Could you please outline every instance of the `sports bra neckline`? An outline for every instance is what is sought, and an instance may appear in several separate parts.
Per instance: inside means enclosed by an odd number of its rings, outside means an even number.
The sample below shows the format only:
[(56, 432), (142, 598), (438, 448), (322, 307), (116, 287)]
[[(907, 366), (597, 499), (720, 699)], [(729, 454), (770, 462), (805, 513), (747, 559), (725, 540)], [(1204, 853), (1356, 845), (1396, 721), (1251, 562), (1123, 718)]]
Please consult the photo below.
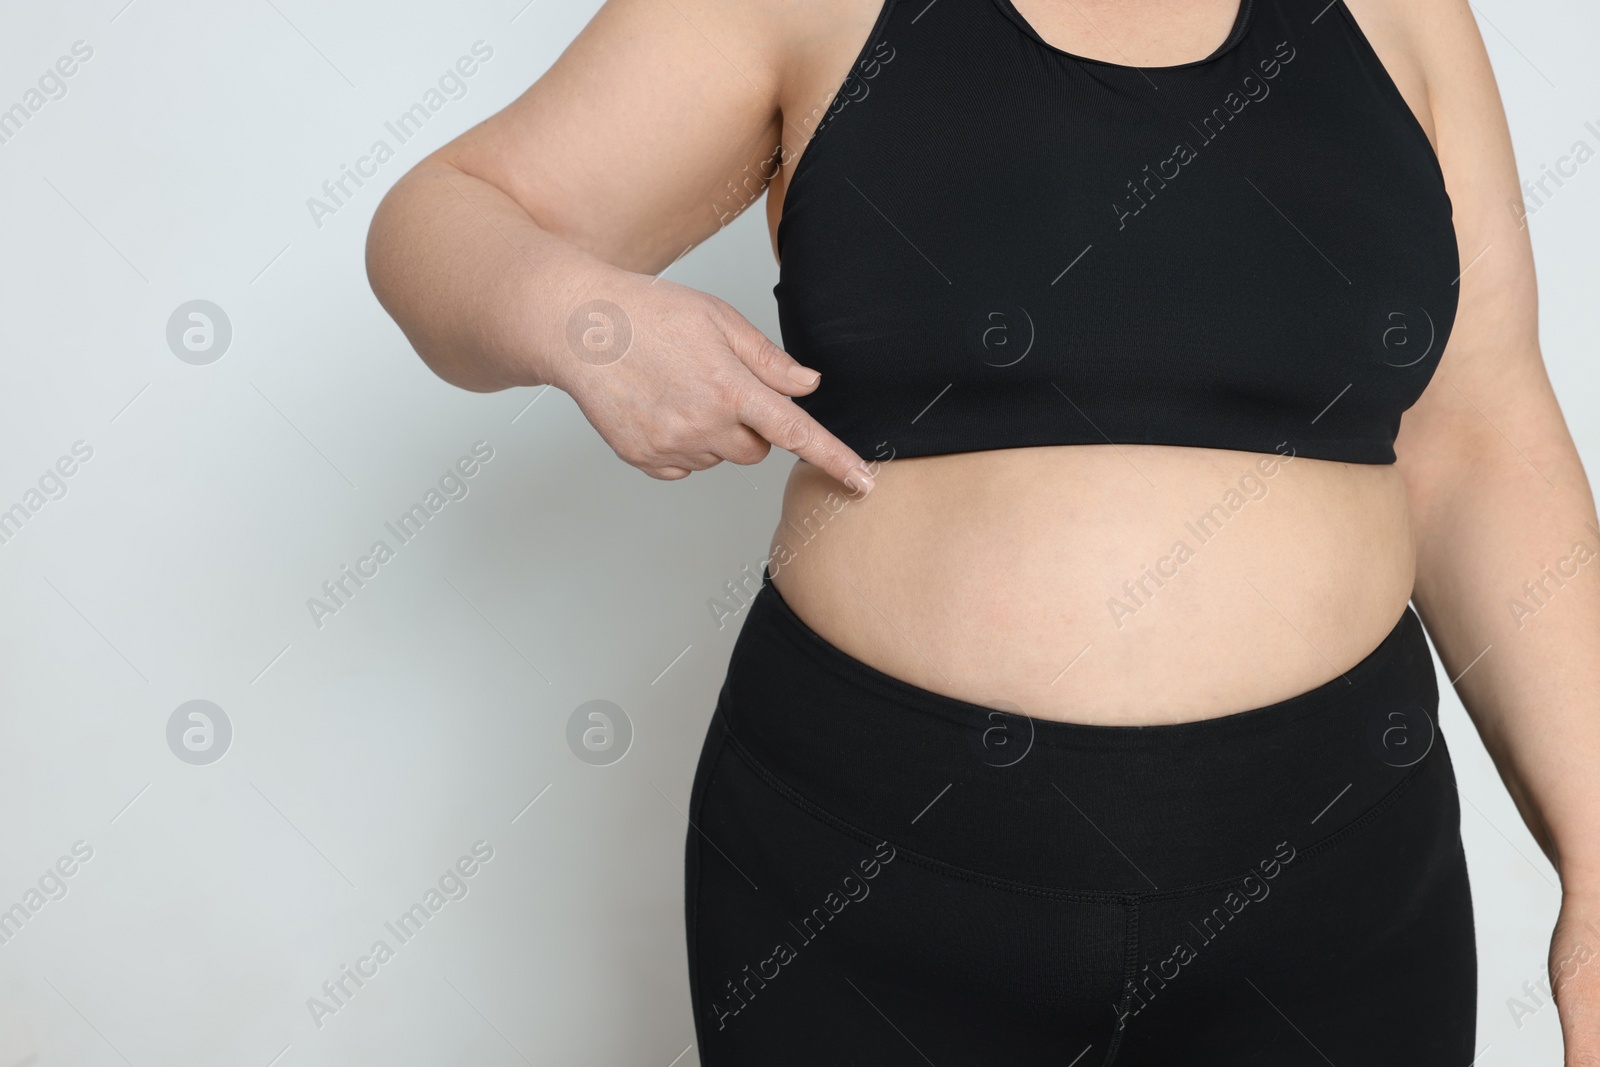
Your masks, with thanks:
[(1155, 66), (1138, 66), (1084, 56), (1065, 50), (1045, 40), (1013, 4), (1012, 0), (994, 0), (995, 5), (1024, 33), (1044, 49), (1060, 57), (1078, 63), (1128, 71), (1174, 71), (1197, 67), (1211, 63), (1236, 47), (1249, 31), (1254, 0), (1239, 0), (1233, 24), (1226, 38), (1213, 52), (1202, 58), (1181, 63)]

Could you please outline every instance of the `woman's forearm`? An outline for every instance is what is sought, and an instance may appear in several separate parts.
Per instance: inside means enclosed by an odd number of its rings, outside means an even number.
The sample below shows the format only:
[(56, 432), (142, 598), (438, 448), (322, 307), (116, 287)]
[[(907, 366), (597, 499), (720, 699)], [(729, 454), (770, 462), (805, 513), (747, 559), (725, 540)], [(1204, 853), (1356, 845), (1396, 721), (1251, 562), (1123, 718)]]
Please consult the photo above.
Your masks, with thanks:
[(1556, 867), (1568, 893), (1600, 894), (1600, 725), (1600, 531), (1583, 466), (1557, 415), (1535, 444), (1524, 438), (1520, 451), (1485, 422), (1463, 443), (1450, 472), (1434, 467), (1436, 480), (1418, 530), (1419, 561), (1415, 600), (1449, 674), (1533, 835)]
[(418, 165), (391, 189), (379, 206), (369, 229), (366, 256), (369, 279), (375, 294), (428, 366), (444, 380), (465, 389), (487, 392), (515, 386), (559, 383), (573, 356), (566, 348), (566, 318), (585, 300), (603, 295), (604, 279), (618, 270), (539, 226), (513, 199), (493, 185), (434, 159)]

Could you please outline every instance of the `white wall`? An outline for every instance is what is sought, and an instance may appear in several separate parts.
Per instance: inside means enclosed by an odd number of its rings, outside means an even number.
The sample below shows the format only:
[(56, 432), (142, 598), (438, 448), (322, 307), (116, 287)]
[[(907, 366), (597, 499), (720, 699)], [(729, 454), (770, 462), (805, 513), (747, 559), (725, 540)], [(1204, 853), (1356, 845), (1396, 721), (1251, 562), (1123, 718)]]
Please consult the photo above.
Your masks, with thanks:
[[(0, 952), (0, 1067), (136, 1064), (671, 1064), (692, 1041), (681, 924), (681, 860), (689, 779), (736, 628), (716, 629), (705, 601), (764, 551), (791, 457), (658, 483), (621, 464), (561, 392), (470, 395), (435, 380), (369, 294), (360, 258), (367, 222), (384, 189), (429, 149), (506, 103), (542, 72), (598, 6), (595, 0), (315, 3), (308, 0), (100, 0), (76, 5), (8, 5), (0, 16), (0, 108), (12, 105), (79, 40), (93, 53), (0, 151), (0, 509), (20, 501), (60, 457), (93, 452), (0, 551), (0, 908), (20, 900), (61, 857), (93, 852)], [(1445, 722), (1460, 773), (1482, 948), (1482, 1065), (1558, 1063), (1559, 1031), (1553, 1008), (1515, 1028), (1505, 1002), (1541, 970), (1558, 899), (1553, 874), (1522, 826), (1459, 707), (1450, 696)], [(1477, 4), (1512, 117), (1524, 177), (1585, 141), (1600, 149), (1597, 12), (1575, 0), (1539, 5)], [(1595, 355), (1600, 162), (1587, 164), (1531, 221), (1540, 261), (1546, 353), (1570, 422), (1591, 462), (1600, 448)], [(776, 338), (773, 263), (759, 209), (672, 268), (673, 279), (723, 295)], [(319, 1028), (306, 1001), (389, 932), (384, 928), (479, 841), (493, 850), (453, 900)], [(570, 715), (593, 698), (620, 704), (635, 730), (631, 751), (612, 766), (586, 766), (566, 743)], [(416, 540), (402, 546), (384, 529), (479, 440), (494, 453)], [(169, 317), (196, 298), (221, 307), (233, 334), (222, 358), (201, 366), (177, 359), (167, 340)], [(220, 761), (194, 766), (168, 747), (169, 719), (197, 698), (222, 708), (233, 734)], [(493, 54), (409, 144), (384, 128), (480, 40)], [(338, 613), (315, 625), (305, 601), (382, 537), (396, 553)], [(381, 137), (397, 152), (334, 213), (315, 219), (306, 202)]]

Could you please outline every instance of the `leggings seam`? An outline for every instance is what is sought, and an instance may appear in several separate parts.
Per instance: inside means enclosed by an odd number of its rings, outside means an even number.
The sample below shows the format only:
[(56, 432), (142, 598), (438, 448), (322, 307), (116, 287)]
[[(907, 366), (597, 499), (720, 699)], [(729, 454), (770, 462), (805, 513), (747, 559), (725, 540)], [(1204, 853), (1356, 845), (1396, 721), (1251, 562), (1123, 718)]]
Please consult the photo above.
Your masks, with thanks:
[[(1415, 782), (1422, 771), (1430, 765), (1431, 754), (1407, 770), (1406, 775), (1368, 809), (1350, 823), (1296, 852), (1296, 859), (1310, 859), (1335, 847), (1385, 814)], [(1256, 873), (1254, 869), (1246, 869), (1243, 875), (1162, 891), (1138, 893), (1138, 899), (1144, 902), (1179, 899), (1234, 885), (1244, 876)]]
[[(1078, 903), (1104, 904), (1108, 903), (1135, 904), (1142, 901), (1178, 899), (1236, 883), (1256, 870), (1248, 867), (1238, 875), (1163, 891), (1141, 892), (1106, 890), (1072, 890), (1033, 885), (979, 872), (908, 849), (894, 846), (913, 863), (938, 873), (1009, 892)], [(765, 767), (726, 726), (723, 744), (735, 752), (770, 788), (809, 815), (868, 844), (877, 844), (889, 840), (857, 826), (812, 802)], [(1385, 813), (1416, 778), (1432, 756), (1431, 750), (1405, 776), (1369, 809), (1347, 825), (1300, 851), (1299, 855), (1309, 858), (1332, 847)]]
[(1125, 923), (1123, 980), (1121, 1000), (1113, 1007), (1116, 1021), (1102, 1067), (1111, 1067), (1117, 1056), (1125, 1029), (1123, 1023), (1134, 994), (1139, 954), (1139, 901), (1135, 899), (1128, 902)]
[[(915, 864), (945, 875), (1016, 893), (1078, 903), (1122, 903), (1130, 900), (1130, 894), (1113, 891), (1070, 891), (1016, 882), (975, 871), (895, 845), (897, 856), (904, 856)], [(773, 774), (730, 732), (727, 737), (727, 743), (767, 785), (797, 807), (813, 817), (868, 844), (882, 843), (888, 840), (858, 827), (815, 804)]]
[(1334, 847), (1384, 814), (1417, 779), (1423, 769), (1429, 765), (1430, 753), (1408, 770), (1407, 774), (1383, 797), (1369, 809), (1343, 827), (1309, 846), (1299, 854), (1304, 858), (1311, 858)]
[[(699, 841), (695, 839), (695, 877), (696, 881), (693, 903), (693, 928), (689, 933), (688, 943), (690, 978), (692, 987), (705, 988), (700, 971), (700, 956), (698, 948), (700, 933), (700, 905), (702, 896), (700, 883), (701, 847)], [(721, 739), (717, 743), (717, 749), (707, 770), (705, 780), (708, 788), (726, 754), (731, 735), (724, 726)], [(699, 798), (691, 798), (688, 816), (691, 834), (703, 836), (697, 822), (704, 805), (704, 793)], [(695, 1005), (694, 1024), (698, 1042), (700, 1038), (701, 1023), (699, 1005)], [(702, 1041), (702, 1053), (710, 1055), (705, 1049)]]

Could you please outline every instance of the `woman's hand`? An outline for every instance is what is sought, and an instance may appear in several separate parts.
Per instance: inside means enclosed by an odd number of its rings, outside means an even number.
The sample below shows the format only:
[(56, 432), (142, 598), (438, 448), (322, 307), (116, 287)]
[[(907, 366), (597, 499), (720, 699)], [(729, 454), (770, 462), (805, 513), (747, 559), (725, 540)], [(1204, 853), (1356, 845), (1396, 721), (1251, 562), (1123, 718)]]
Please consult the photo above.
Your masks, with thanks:
[(1552, 940), (1548, 966), (1563, 1033), (1565, 1049), (1565, 1067), (1600, 1067), (1600, 893), (1581, 894), (1565, 893)]
[(574, 398), (586, 417), (622, 460), (657, 479), (678, 479), (726, 460), (744, 465), (760, 462), (774, 444), (819, 467), (846, 485), (854, 497), (869, 492), (874, 482), (859, 456), (820, 425), (789, 398), (812, 392), (821, 375), (802, 366), (723, 300), (702, 292), (646, 275), (616, 269), (601, 274), (592, 299), (577, 301), (567, 321), (566, 350), (550, 360), (551, 381)]

